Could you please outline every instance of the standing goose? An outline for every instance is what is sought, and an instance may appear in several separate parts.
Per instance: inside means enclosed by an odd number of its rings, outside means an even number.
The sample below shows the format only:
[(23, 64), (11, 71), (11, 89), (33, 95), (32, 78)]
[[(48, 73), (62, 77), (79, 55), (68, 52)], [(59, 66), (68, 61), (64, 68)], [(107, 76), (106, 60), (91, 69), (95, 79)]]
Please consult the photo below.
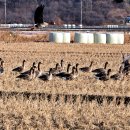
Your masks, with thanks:
[(51, 67), (48, 74), (42, 74), (41, 76), (37, 77), (42, 80), (47, 81), (52, 80), (52, 69)]
[(119, 80), (123, 78), (122, 71), (122, 65), (119, 69), (119, 72), (109, 77), (112, 79), (115, 80)]
[(59, 63), (56, 63), (56, 67), (54, 69), (53, 67), (51, 71), (53, 75), (55, 75), (59, 73), (60, 72), (59, 65), (60, 67)]
[(32, 80), (34, 77), (34, 71), (35, 71), (33, 67), (31, 67), (30, 72), (31, 73), (25, 74), (21, 74), (15, 78), (18, 78), (26, 80)]
[(3, 65), (4, 61), (2, 59), (0, 66), (0, 74), (1, 76), (4, 72), (4, 68)]
[(123, 62), (123, 66), (122, 73), (126, 75), (129, 75), (130, 67), (129, 61), (127, 60)]
[(59, 68), (59, 69), (61, 72), (64, 68), (64, 60), (62, 58)]
[(42, 74), (40, 66), (42, 63), (40, 61), (38, 64), (38, 70), (35, 71), (35, 77), (38, 77)]
[(91, 71), (94, 73), (105, 73), (106, 71), (106, 67), (107, 69), (108, 62), (106, 62), (104, 66), (104, 68), (99, 68)]
[(77, 76), (77, 74), (75, 74), (76, 70), (75, 66), (72, 67), (72, 72), (70, 74), (66, 74), (64, 78), (63, 76), (63, 79), (68, 80), (72, 80), (76, 78)]
[(32, 67), (29, 69), (31, 70), (28, 70), (24, 72), (20, 73), (23, 74), (30, 74), (32, 68), (33, 67), (34, 68), (36, 68), (36, 64), (37, 63), (33, 62)]
[(90, 65), (79, 69), (80, 71), (85, 72), (90, 72), (93, 64), (93, 61), (91, 61)]
[(67, 67), (67, 72), (61, 72), (55, 75), (62, 78), (63, 77), (65, 77), (65, 75), (70, 73), (70, 70), (71, 64), (68, 64)]
[(78, 77), (79, 73), (79, 64), (77, 62), (75, 69), (75, 77)]
[(109, 76), (110, 76), (111, 69), (108, 69), (107, 73), (99, 73), (95, 75), (95, 78), (100, 80), (105, 81), (109, 80)]
[(22, 66), (17, 67), (12, 70), (13, 71), (18, 72), (22, 72), (23, 71), (25, 67), (25, 62), (27, 61), (23, 60), (22, 65)]
[(62, 59), (60, 63), (57, 67), (57, 71), (61, 72), (62, 70), (63, 72), (64, 66), (64, 60)]

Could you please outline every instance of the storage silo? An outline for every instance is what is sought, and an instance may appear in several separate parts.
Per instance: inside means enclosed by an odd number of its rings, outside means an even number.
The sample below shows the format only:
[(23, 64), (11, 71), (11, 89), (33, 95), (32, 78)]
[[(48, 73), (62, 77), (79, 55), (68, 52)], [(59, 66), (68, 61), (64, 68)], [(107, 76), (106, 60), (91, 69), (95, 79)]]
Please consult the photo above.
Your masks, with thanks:
[(95, 33), (94, 36), (94, 43), (101, 43), (106, 44), (106, 34), (104, 33)]
[(54, 33), (56, 32), (50, 32), (49, 35), (49, 42), (54, 42)]
[(118, 44), (124, 44), (124, 33), (119, 33), (118, 36)]
[(52, 42), (59, 43), (63, 43), (63, 33), (61, 32), (53, 32), (49, 34), (49, 41)]
[(106, 42), (109, 44), (118, 44), (118, 34), (116, 33), (107, 33), (106, 36)]
[(94, 43), (94, 34), (92, 33), (87, 33), (87, 43), (91, 44)]
[(63, 43), (70, 43), (71, 39), (71, 36), (69, 32), (64, 32), (63, 35)]
[(79, 33), (75, 33), (74, 40), (74, 42), (79, 43), (88, 43), (88, 37), (87, 33), (81, 33), (77, 32)]

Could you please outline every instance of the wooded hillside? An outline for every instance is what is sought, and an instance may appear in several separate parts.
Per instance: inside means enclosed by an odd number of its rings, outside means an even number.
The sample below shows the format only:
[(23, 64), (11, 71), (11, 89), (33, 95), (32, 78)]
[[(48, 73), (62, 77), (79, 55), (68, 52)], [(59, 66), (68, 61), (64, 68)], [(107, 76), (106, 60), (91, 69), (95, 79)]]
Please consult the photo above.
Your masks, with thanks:
[[(44, 15), (44, 21), (55, 21), (59, 23), (74, 23), (79, 24), (80, 22), (80, 0), (7, 0), (7, 23), (34, 23), (34, 17), (33, 19), (35, 9), (40, 3), (44, 3), (45, 4)], [(118, 3), (118, 4), (112, 0), (83, 0), (83, 24), (86, 25), (92, 25), (111, 24), (118, 24), (123, 22), (124, 18), (128, 15), (130, 15), (130, 6), (129, 2)], [(4, 23), (4, 0), (0, 0), (0, 23)]]

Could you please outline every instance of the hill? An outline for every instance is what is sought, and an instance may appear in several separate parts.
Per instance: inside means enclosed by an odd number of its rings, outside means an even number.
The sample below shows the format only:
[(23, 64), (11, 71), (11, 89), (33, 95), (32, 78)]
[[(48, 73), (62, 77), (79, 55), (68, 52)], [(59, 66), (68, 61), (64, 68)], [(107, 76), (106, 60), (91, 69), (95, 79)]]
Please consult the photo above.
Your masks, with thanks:
[[(75, 23), (79, 24), (80, 22), (80, 0), (64, 0), (66, 1), (60, 0), (52, 0), (54, 1), (48, 0), (22, 0), (7, 0), (7, 23), (34, 23), (33, 16), (34, 16), (34, 12), (36, 8), (40, 3), (44, 3), (46, 7), (45, 6), (44, 15), (44, 20), (47, 21), (55, 21), (58, 23)], [(118, 24), (123, 23), (124, 18), (128, 15), (130, 14), (130, 5), (128, 1), (126, 0), (125, 2), (119, 3), (113, 2), (113, 0), (83, 0), (83, 24), (86, 25), (100, 25), (109, 23), (110, 24)], [(0, 23), (4, 23), (4, 1), (2, 0), (0, 0)]]

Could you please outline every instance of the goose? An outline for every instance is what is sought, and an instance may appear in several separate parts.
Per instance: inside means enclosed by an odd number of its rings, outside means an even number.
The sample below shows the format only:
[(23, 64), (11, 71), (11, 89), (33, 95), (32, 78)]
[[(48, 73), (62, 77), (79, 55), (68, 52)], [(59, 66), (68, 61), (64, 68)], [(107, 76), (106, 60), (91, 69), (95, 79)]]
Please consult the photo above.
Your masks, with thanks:
[(63, 62), (64, 64), (64, 60), (62, 59), (60, 63), (62, 70), (64, 66)]
[(58, 67), (60, 66), (59, 63), (56, 63), (56, 67), (54, 69), (53, 67), (51, 71), (53, 75), (55, 75), (59, 73), (60, 71), (60, 69)]
[(82, 68), (79, 68), (80, 71), (85, 72), (90, 72), (93, 64), (93, 61), (91, 61), (90, 65)]
[(35, 71), (33, 67), (31, 67), (30, 72), (31, 73), (25, 74), (21, 74), (15, 78), (18, 78), (26, 80), (32, 80), (34, 77), (34, 71)]
[(79, 74), (79, 64), (77, 63), (75, 67), (75, 76), (78, 76)]
[(51, 67), (48, 74), (42, 74), (41, 76), (37, 77), (42, 80), (47, 81), (52, 80), (52, 69)]
[(61, 72), (55, 75), (62, 78), (63, 77), (65, 77), (65, 75), (70, 73), (70, 69), (71, 65), (70, 62), (67, 66), (67, 72)]
[(38, 68), (37, 66), (38, 70), (35, 71), (35, 77), (39, 77), (42, 73), (40, 67), (40, 65), (43, 63), (39, 62), (38, 64)]
[(30, 74), (31, 68), (34, 67), (32, 68), (36, 68), (35, 64), (36, 66), (36, 64), (37, 63), (33, 62), (32, 66), (29, 70), (26, 71), (21, 73), (22, 74)]
[(111, 69), (109, 69), (108, 68), (107, 73), (99, 73), (95, 75), (95, 78), (100, 80), (105, 81), (109, 80), (109, 76), (110, 76)]
[(72, 67), (72, 72), (70, 74), (66, 74), (64, 78), (63, 76), (63, 79), (68, 80), (72, 80), (76, 78), (77, 76), (76, 72), (75, 74), (76, 70), (75, 66)]
[(17, 67), (12, 70), (13, 71), (18, 72), (22, 72), (23, 71), (25, 67), (25, 62), (27, 61), (23, 60), (22, 65), (22, 66)]
[(60, 73), (64, 68), (64, 61), (63, 58), (58, 66), (57, 65), (57, 69)]
[(0, 66), (0, 74), (1, 76), (4, 72), (4, 68), (3, 65), (4, 61), (2, 59)]
[(43, 12), (45, 5), (42, 4), (38, 6), (35, 11), (34, 16), (34, 21), (36, 25), (34, 26), (39, 28), (42, 24), (43, 22)]
[(104, 68), (99, 68), (91, 71), (94, 73), (105, 73), (106, 71), (106, 67), (107, 69), (108, 62), (105, 62)]
[(115, 80), (119, 80), (123, 78), (122, 71), (122, 65), (119, 69), (118, 73), (115, 74), (110, 76), (111, 79)]
[(130, 68), (130, 64), (127, 62), (125, 63), (124, 63), (122, 71), (123, 74), (128, 75), (129, 75)]

